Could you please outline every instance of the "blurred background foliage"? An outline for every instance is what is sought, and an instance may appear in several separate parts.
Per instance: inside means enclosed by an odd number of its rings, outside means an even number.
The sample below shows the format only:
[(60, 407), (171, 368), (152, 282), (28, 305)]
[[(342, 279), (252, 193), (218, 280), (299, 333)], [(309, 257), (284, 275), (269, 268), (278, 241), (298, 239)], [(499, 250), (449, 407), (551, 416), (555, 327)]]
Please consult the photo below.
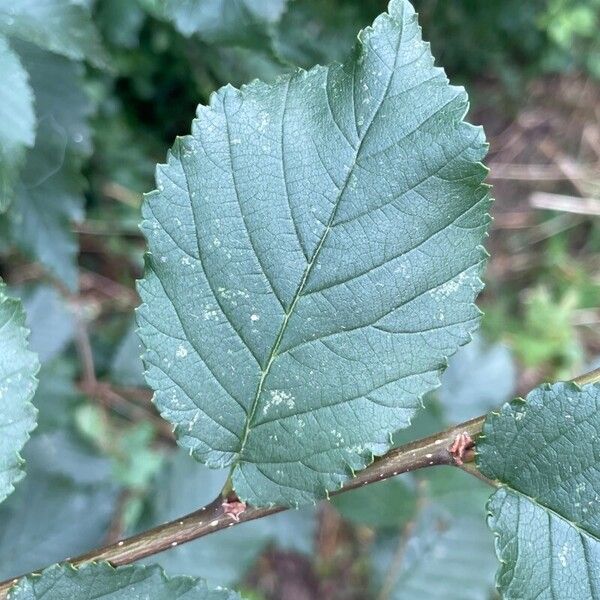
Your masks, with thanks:
[[(224, 84), (241, 85), (257, 77), (268, 81), (291, 69), (343, 59), (352, 49), (357, 32), (386, 8), (379, 0), (47, 0), (0, 0), (0, 69), (4, 82), (0, 101), (0, 274), (24, 301), (32, 333), (30, 341), (43, 363), (36, 400), (41, 422), (26, 450), (28, 478), (0, 509), (0, 579), (13, 576), (188, 512), (218, 494), (225, 474), (208, 470), (176, 450), (170, 428), (155, 412), (144, 379), (133, 314), (138, 302), (134, 281), (142, 273), (144, 244), (137, 227), (143, 192), (153, 189), (153, 172), (176, 136), (188, 133), (197, 104), (209, 102), (211, 93)], [(472, 98), (471, 121), (484, 124), (491, 144), (488, 160), (496, 198), (486, 290), (479, 302), (484, 313), (482, 334), (452, 359), (441, 388), (427, 399), (425, 411), (395, 441), (402, 443), (481, 413), (545, 380), (571, 377), (598, 363), (600, 308), (600, 0), (416, 0), (425, 37), (453, 81), (466, 86)], [(468, 600), (493, 598), (493, 542), (484, 524), (486, 488), (460, 472), (439, 468), (351, 492), (312, 509), (286, 513), (214, 535), (156, 557), (170, 572), (203, 575), (215, 584), (238, 584), (254, 599), (438, 598)]]

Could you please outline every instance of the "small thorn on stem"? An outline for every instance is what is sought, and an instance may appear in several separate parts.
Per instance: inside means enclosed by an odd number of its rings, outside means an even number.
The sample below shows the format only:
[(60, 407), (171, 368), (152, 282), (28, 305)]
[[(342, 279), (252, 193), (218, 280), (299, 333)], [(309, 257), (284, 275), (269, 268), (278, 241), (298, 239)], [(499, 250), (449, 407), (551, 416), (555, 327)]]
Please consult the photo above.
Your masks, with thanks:
[(463, 465), (466, 452), (474, 447), (475, 443), (471, 437), (467, 432), (462, 432), (456, 436), (452, 444), (448, 449), (457, 465)]
[(239, 522), (241, 514), (245, 511), (247, 507), (246, 503), (238, 499), (237, 496), (226, 498), (222, 503), (223, 513), (226, 515), (230, 515), (234, 521)]

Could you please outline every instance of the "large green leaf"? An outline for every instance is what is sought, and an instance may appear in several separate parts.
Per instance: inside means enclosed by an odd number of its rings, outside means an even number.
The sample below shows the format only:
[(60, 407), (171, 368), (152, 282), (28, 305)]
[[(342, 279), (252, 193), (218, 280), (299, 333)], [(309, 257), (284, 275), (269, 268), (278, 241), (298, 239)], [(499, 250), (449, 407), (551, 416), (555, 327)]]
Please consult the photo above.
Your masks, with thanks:
[(503, 406), (499, 413), (491, 413), (486, 420), (482, 441), (478, 444), (480, 469), (488, 477), (499, 480), (501, 487), (492, 497), (488, 505), (490, 526), (497, 536), (496, 547), (501, 564), (496, 582), (505, 600), (600, 599), (600, 470), (600, 385), (590, 385), (580, 388), (571, 383), (560, 383), (550, 386), (543, 386), (532, 391), (524, 401), (519, 399)]
[(0, 89), (0, 212), (4, 211), (12, 199), (13, 188), (18, 176), (18, 172), (24, 157), (26, 147), (32, 147), (35, 136), (35, 117), (33, 107), (33, 94), (28, 80), (28, 76), (18, 57), (9, 46), (5, 38), (0, 35), (0, 69), (3, 79)]
[(0, 0), (0, 32), (31, 42), (43, 48), (76, 60), (88, 59), (99, 66), (105, 65), (105, 59), (98, 35), (92, 22), (88, 6), (84, 3), (71, 0), (20, 0), (16, 2), (12, 0)]
[(210, 107), (200, 107), (191, 135), (177, 140), (165, 164), (157, 169), (158, 190), (148, 195), (143, 208), (143, 227), (150, 248), (145, 279), (141, 282), (140, 335), (146, 347), (147, 378), (162, 414), (175, 425), (180, 444), (211, 467), (232, 466), (235, 490), (253, 504), (313, 502), (390, 448), (390, 433), (408, 424), (424, 393), (437, 385), (447, 357), (468, 340), (479, 319), (473, 301), (482, 284), (479, 277), (485, 254), (480, 245), (488, 225), (489, 190), (481, 183), (487, 171), (480, 162), (486, 148), (481, 130), (463, 122), (468, 100), (462, 89), (449, 86), (442, 70), (433, 67), (428, 45), (422, 42), (415, 14), (408, 1), (392, 0), (387, 13), (360, 34), (356, 52), (349, 63), (287, 74), (271, 86), (257, 81), (239, 90), (227, 86), (213, 96)]
[(280, 20), (286, 5), (286, 0), (138, 0), (156, 16), (172, 21), (177, 29), (184, 35), (198, 34), (203, 40), (210, 43), (260, 48), (270, 48), (272, 28)]
[(35, 354), (28, 350), (27, 339), (28, 331), (25, 327), (25, 315), (20, 302), (8, 297), (5, 292), (5, 286), (0, 279), (0, 503), (14, 490), (14, 484), (23, 477), (22, 460), (19, 454), (36, 424), (36, 411), (31, 402), (37, 383), (35, 376), (39, 368), (38, 360)]
[(10, 592), (11, 600), (64, 600), (68, 598), (72, 600), (98, 599), (125, 600), (141, 599), (150, 600), (239, 600), (239, 595), (224, 589), (209, 590), (201, 580), (188, 577), (167, 578), (159, 566), (147, 567), (134, 566), (114, 568), (106, 563), (97, 563), (84, 566), (77, 570), (70, 566), (54, 566), (47, 569), (38, 576), (31, 576), (20, 581)]

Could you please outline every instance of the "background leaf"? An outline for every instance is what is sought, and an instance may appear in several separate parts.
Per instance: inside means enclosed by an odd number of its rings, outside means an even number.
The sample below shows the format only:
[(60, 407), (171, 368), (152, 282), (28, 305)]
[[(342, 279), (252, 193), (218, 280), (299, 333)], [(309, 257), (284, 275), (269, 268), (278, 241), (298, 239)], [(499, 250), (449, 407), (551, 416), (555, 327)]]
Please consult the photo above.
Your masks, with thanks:
[(69, 0), (20, 0), (16, 2), (9, 0), (0, 0), (0, 31), (34, 44), (40, 47), (76, 60), (88, 59), (98, 66), (105, 66), (105, 57), (98, 35), (92, 22), (90, 12), (86, 3)]
[(313, 502), (390, 447), (389, 434), (408, 424), (424, 393), (434, 387), (449, 355), (468, 340), (479, 319), (473, 300), (482, 285), (479, 275), (485, 257), (480, 244), (487, 228), (489, 199), (481, 159), (486, 151), (482, 131), (461, 121), (468, 106), (464, 91), (450, 86), (422, 41), (414, 12), (408, 2), (393, 0), (387, 13), (361, 34), (357, 51), (350, 63), (287, 75), (271, 86), (255, 82), (240, 91), (227, 87), (217, 92), (208, 108), (200, 107), (191, 135), (177, 140), (166, 165), (157, 169), (158, 190), (146, 197), (143, 227), (151, 252), (140, 291), (144, 304), (139, 311), (140, 335), (146, 347), (147, 380), (157, 392), (156, 401), (163, 415), (175, 424), (179, 442), (210, 467), (232, 466), (235, 490), (253, 504)]
[(61, 57), (40, 50), (29, 44), (20, 43), (17, 47), (20, 57), (29, 72), (36, 99), (36, 111), (39, 124), (34, 148), (28, 152), (13, 208), (8, 214), (10, 238), (22, 251), (43, 264), (46, 269), (73, 291), (77, 286), (77, 241), (70, 224), (83, 220), (83, 181), (80, 171), (82, 158), (88, 155), (91, 149), (89, 125), (87, 121), (91, 112), (91, 104), (83, 89), (82, 66)]
[(0, 90), (0, 212), (5, 211), (12, 199), (13, 189), (18, 177), (18, 172), (25, 154), (25, 149), (33, 145), (35, 137), (35, 116), (33, 106), (33, 94), (28, 80), (28, 76), (19, 59), (4, 37), (0, 36), (0, 71), (3, 75), (3, 84)]
[(26, 313), (26, 323), (31, 332), (30, 337), (30, 347), (38, 356), (41, 363), (45, 363), (51, 360), (61, 353), (73, 338), (75, 330), (74, 310), (56, 288), (46, 284), (20, 290), (19, 295), (23, 303)]
[(40, 568), (69, 556), (73, 556), (100, 545), (104, 542), (112, 519), (118, 490), (110, 478), (110, 466), (107, 460), (92, 454), (61, 431), (38, 435), (27, 445), (25, 453), (28, 466), (28, 477), (12, 497), (0, 507), (0, 578), (4, 579)]
[(490, 512), (489, 525), (497, 536), (496, 547), (501, 565), (496, 582), (505, 599), (517, 599), (600, 598), (600, 583), (596, 574), (600, 565), (600, 510), (598, 501), (600, 448), (598, 433), (600, 429), (600, 384), (590, 385), (580, 388), (572, 383), (559, 383), (540, 387), (529, 393), (525, 401), (519, 399), (503, 406), (499, 413), (491, 413), (486, 420), (482, 441), (478, 444), (480, 469), (488, 477), (499, 480), (501, 487), (491, 498), (488, 507)]
[(0, 457), (0, 503), (14, 490), (14, 484), (25, 475), (21, 467), (23, 461), (19, 454), (36, 423), (36, 411), (31, 402), (37, 383), (35, 376), (39, 368), (39, 364), (36, 355), (28, 350), (27, 339), (28, 331), (25, 327), (25, 315), (19, 301), (11, 299), (6, 295), (4, 283), (0, 282)]
[(206, 0), (199, 2), (192, 0), (139, 0), (141, 4), (147, 8), (156, 16), (172, 21), (177, 29), (186, 37), (196, 33), (204, 40), (211, 43), (262, 48), (270, 48), (270, 37), (273, 25), (281, 18), (286, 5), (286, 0)]
[(440, 402), (443, 406), (448, 425), (471, 419), (499, 406), (512, 397), (516, 389), (516, 366), (507, 347), (502, 344), (491, 344), (486, 342), (482, 336), (476, 335), (471, 343), (460, 349), (449, 362), (449, 366), (442, 378), (442, 383), (438, 395)]
[(490, 488), (459, 470), (445, 467), (438, 467), (418, 474), (419, 503), (420, 509), (412, 526), (401, 531), (400, 535), (380, 534), (374, 547), (373, 566), (379, 578), (379, 595), (393, 600), (488, 600), (491, 596), (492, 581), (495, 564), (492, 541), (485, 523), (485, 502)]

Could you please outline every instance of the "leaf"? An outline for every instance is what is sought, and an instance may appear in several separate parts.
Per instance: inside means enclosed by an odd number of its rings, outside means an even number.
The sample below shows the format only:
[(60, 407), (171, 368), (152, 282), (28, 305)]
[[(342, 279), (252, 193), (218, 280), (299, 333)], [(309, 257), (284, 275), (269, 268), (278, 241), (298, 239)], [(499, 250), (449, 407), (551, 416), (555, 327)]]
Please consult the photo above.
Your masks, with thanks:
[(51, 120), (65, 141), (65, 152), (80, 156), (88, 156), (91, 152), (91, 133), (89, 119), (93, 112), (93, 106), (84, 87), (85, 70), (83, 65), (41, 50), (28, 43), (15, 41), (13, 45), (29, 74), (31, 85), (35, 94), (36, 112), (39, 121)]
[(77, 241), (71, 230), (71, 223), (83, 219), (83, 179), (80, 172), (81, 160), (91, 150), (89, 127), (87, 121), (92, 107), (83, 89), (82, 71), (79, 66), (61, 57), (39, 50), (28, 44), (18, 44), (19, 54), (31, 75), (31, 82), (34, 90), (39, 124), (34, 148), (28, 152), (13, 208), (8, 214), (10, 238), (24, 253), (43, 264), (46, 269), (73, 291), (77, 288)]
[(516, 387), (516, 368), (508, 348), (501, 344), (489, 344), (480, 336), (475, 336), (472, 342), (460, 350), (452, 359), (442, 378), (442, 383), (439, 393), (439, 399), (445, 410), (449, 424), (464, 421), (487, 412), (513, 397)]
[(0, 503), (14, 490), (14, 484), (24, 476), (22, 465), (23, 461), (19, 454), (36, 424), (36, 410), (31, 402), (37, 383), (35, 376), (39, 368), (39, 364), (36, 355), (28, 350), (27, 341), (28, 331), (25, 327), (25, 314), (19, 301), (9, 298), (5, 292), (5, 285), (0, 281), (0, 464)]
[[(156, 560), (172, 574), (185, 574), (202, 577), (212, 584), (234, 585), (239, 582), (269, 544), (274, 542), (280, 548), (308, 554), (312, 553), (316, 524), (314, 510), (303, 509), (289, 511), (226, 529), (170, 550), (160, 555)], [(208, 469), (194, 461), (183, 451), (179, 451), (171, 459), (148, 496), (149, 502), (148, 510), (139, 529), (143, 530), (155, 526), (196, 510), (198, 506), (209, 503), (219, 494), (226, 476), (225, 472)]]
[(122, 0), (105, 0), (97, 6), (96, 11), (95, 19), (101, 31), (103, 38), (112, 45), (130, 49), (134, 49), (138, 46), (140, 31), (144, 23), (145, 18), (145, 14), (142, 8), (135, 2), (122, 2)]
[(77, 290), (77, 263), (78, 243), (71, 230), (71, 222), (82, 220), (83, 212), (82, 180), (80, 174), (75, 171), (72, 164), (55, 165), (56, 157), (64, 156), (65, 138), (52, 121), (45, 121), (40, 124), (35, 148), (29, 152), (23, 175), (23, 180), (17, 188), (17, 196), (12, 209), (8, 214), (10, 235), (12, 240), (25, 254), (42, 263), (47, 270), (61, 281), (72, 291)]
[(117, 347), (112, 360), (110, 368), (111, 379), (118, 384), (124, 386), (134, 386), (139, 387), (145, 385), (143, 373), (143, 364), (140, 357), (143, 351), (135, 326), (130, 326)]
[[(409, 534), (405, 532), (399, 536), (378, 536), (373, 553), (375, 572), (379, 575), (380, 587), (389, 589), (389, 600), (488, 600), (493, 584), (493, 573), (495, 566), (493, 547), (484, 519), (484, 507), (489, 488), (463, 472), (446, 468), (434, 468), (423, 472), (420, 478), (421, 509)], [(385, 597), (382, 590), (379, 597)]]
[(499, 413), (491, 413), (486, 419), (482, 441), (478, 444), (480, 469), (487, 477), (498, 480), (501, 486), (488, 503), (490, 527), (497, 536), (496, 551), (501, 564), (496, 581), (505, 600), (552, 599), (600, 599), (600, 581), (597, 576), (600, 565), (600, 461), (600, 447), (598, 435), (600, 428), (600, 385), (590, 385), (580, 388), (571, 382), (541, 386), (529, 393), (525, 401), (518, 399), (503, 406)]
[(433, 67), (428, 45), (421, 42), (415, 12), (407, 1), (394, 0), (373, 27), (363, 31), (354, 57), (347, 64), (292, 73), (270, 86), (257, 81), (239, 90), (227, 86), (214, 95), (210, 107), (199, 107), (192, 135), (177, 139), (166, 164), (157, 168), (157, 190), (146, 197), (143, 226), (150, 250), (145, 278), (140, 284), (139, 334), (146, 347), (147, 382), (156, 390), (156, 402), (163, 415), (175, 425), (180, 444), (211, 467), (231, 466), (237, 494), (254, 505), (310, 503), (325, 495), (390, 447), (390, 433), (408, 425), (425, 392), (436, 386), (447, 357), (468, 340), (479, 319), (473, 300), (482, 286), (479, 276), (486, 254), (480, 245), (488, 224), (489, 189), (481, 183), (487, 170), (479, 162), (486, 151), (482, 131), (462, 121), (468, 104), (464, 90), (449, 86), (442, 70)]
[(27, 316), (26, 322), (30, 332), (30, 348), (37, 353), (40, 361), (44, 363), (51, 360), (61, 353), (74, 336), (75, 324), (73, 309), (55, 287), (45, 284), (41, 284), (34, 287), (23, 290), (20, 294)]
[(24, 578), (10, 591), (10, 600), (56, 600), (63, 600), (67, 598), (74, 600), (109, 598), (113, 600), (130, 600), (135, 597), (150, 600), (240, 600), (239, 594), (223, 589), (209, 590), (201, 580), (188, 577), (180, 577), (168, 578), (159, 566), (148, 567), (134, 566), (114, 568), (106, 563), (95, 563), (76, 569), (70, 566), (62, 566), (56, 565), (43, 571), (41, 575)]
[(75, 386), (74, 379), (78, 365), (69, 359), (56, 359), (41, 365), (38, 376), (39, 382), (34, 399), (34, 405), (39, 406), (37, 433), (46, 432), (69, 428), (73, 425), (73, 414), (76, 406), (82, 402), (82, 397)]
[(323, 2), (319, 0), (294, 0), (282, 17), (275, 30), (274, 45), (276, 52), (288, 64), (309, 68), (315, 65), (344, 60), (356, 41), (356, 31), (369, 24), (378, 13), (380, 7), (375, 3), (353, 3), (342, 0)]
[(3, 75), (3, 84), (0, 88), (0, 212), (5, 211), (12, 199), (13, 190), (18, 177), (18, 173), (24, 158), (26, 148), (33, 146), (35, 135), (35, 116), (33, 106), (33, 94), (28, 80), (28, 76), (18, 57), (9, 46), (5, 38), (0, 35), (0, 71)]
[(69, 556), (73, 556), (102, 544), (112, 520), (119, 490), (110, 482), (110, 466), (107, 460), (87, 452), (62, 431), (41, 435), (37, 434), (26, 447), (25, 454), (28, 466), (28, 477), (12, 497), (0, 507), (0, 579), (9, 578), (21, 573), (29, 572)]
[(20, 0), (16, 3), (12, 0), (0, 0), (0, 31), (61, 55), (77, 60), (88, 59), (97, 66), (105, 67), (105, 56), (96, 30), (92, 22), (89, 8), (82, 3), (69, 0)]
[(415, 491), (404, 479), (393, 478), (386, 481), (356, 489), (334, 497), (332, 503), (345, 519), (354, 523), (378, 529), (386, 529), (401, 526), (413, 519), (417, 510), (417, 499)]
[[(494, 566), (492, 545), (483, 518), (466, 514), (451, 516), (433, 509), (424, 511), (417, 523), (414, 535), (409, 541), (404, 561), (394, 582), (390, 600), (481, 600), (487, 600), (493, 587), (493, 572)], [(387, 560), (386, 565), (392, 567), (391, 559), (398, 550), (398, 539), (390, 539), (379, 542), (380, 546), (375, 552), (375, 560)]]
[(229, 45), (259, 48), (270, 48), (272, 29), (281, 17), (286, 5), (286, 0), (204, 0), (200, 3), (196, 0), (140, 0), (141, 4), (157, 17), (172, 21), (179, 32), (186, 36), (197, 34), (206, 42), (219, 45)]

